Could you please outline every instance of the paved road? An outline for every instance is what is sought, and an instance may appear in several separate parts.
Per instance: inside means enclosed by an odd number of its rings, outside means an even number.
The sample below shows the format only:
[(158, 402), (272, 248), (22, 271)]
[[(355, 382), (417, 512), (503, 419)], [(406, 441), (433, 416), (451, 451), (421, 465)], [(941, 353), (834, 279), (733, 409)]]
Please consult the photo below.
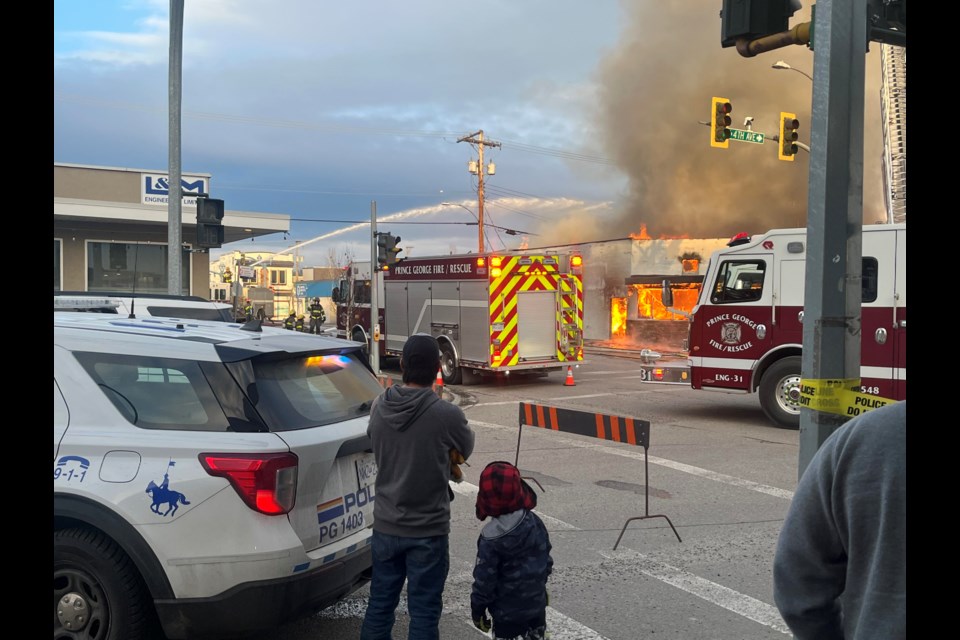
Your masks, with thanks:
[[(772, 603), (771, 563), (776, 539), (796, 482), (799, 433), (769, 426), (754, 397), (694, 391), (685, 386), (642, 385), (635, 361), (597, 356), (574, 371), (575, 386), (564, 386), (565, 373), (445, 388), (445, 398), (462, 405), (477, 434), (477, 445), (452, 506), (451, 565), (440, 637), (453, 640), (485, 637), (470, 624), (469, 591), (480, 523), (474, 516), (475, 485), (485, 463), (499, 459), (517, 461), (522, 473), (540, 484), (538, 510), (550, 531), (556, 570), (549, 583), (552, 604), (547, 616), (553, 640), (632, 640), (642, 637), (693, 640), (760, 640), (791, 637)], [(611, 441), (530, 427), (519, 429), (518, 401), (533, 401), (589, 412), (609, 413), (650, 420), (650, 450)], [(368, 591), (364, 589), (317, 616), (276, 630), (266, 640), (357, 638)], [(405, 638), (407, 619), (402, 601), (394, 637)], [(613, 547), (627, 518), (646, 515), (663, 516), (630, 522), (616, 551)]]

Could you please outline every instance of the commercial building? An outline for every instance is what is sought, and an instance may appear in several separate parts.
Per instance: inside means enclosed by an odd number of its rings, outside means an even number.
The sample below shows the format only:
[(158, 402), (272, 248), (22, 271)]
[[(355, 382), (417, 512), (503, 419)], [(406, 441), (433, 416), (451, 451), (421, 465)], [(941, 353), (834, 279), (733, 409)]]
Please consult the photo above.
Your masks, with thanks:
[[(168, 175), (165, 171), (54, 163), (54, 291), (86, 291), (140, 293), (168, 293), (169, 242)], [(182, 173), (181, 180), (183, 195), (181, 214), (181, 294), (208, 297), (210, 292), (210, 262), (208, 250), (196, 248), (196, 194), (207, 194), (212, 198), (217, 197), (211, 186), (211, 175), (204, 173)], [(224, 244), (265, 235), (289, 232), (290, 216), (282, 214), (237, 211), (226, 208), (222, 222), (224, 229)]]

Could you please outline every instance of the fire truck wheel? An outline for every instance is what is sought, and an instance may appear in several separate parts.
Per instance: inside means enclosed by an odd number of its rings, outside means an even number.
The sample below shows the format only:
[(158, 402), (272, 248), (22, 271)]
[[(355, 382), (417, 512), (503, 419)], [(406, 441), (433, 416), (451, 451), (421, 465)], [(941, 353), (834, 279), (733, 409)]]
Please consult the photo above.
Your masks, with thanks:
[(363, 352), (369, 355), (369, 347), (367, 343), (366, 339), (363, 333), (360, 329), (355, 329), (352, 334), (352, 340), (355, 342), (359, 342), (364, 343)]
[(759, 391), (761, 407), (768, 418), (778, 426), (784, 428), (799, 429), (800, 407), (799, 403), (800, 395), (801, 363), (801, 356), (790, 356), (777, 361), (766, 370), (760, 382)]
[(460, 385), (462, 381), (462, 371), (453, 348), (448, 342), (441, 342), (441, 370), (444, 384)]

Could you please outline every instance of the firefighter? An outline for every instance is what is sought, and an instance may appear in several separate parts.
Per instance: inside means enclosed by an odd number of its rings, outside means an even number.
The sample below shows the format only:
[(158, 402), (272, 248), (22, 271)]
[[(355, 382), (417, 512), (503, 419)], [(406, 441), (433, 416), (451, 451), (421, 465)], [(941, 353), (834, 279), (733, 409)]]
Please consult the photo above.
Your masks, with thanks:
[(253, 308), (252, 303), (250, 299), (246, 299), (243, 309), (244, 316), (247, 321), (253, 320)]
[(309, 333), (314, 334), (320, 334), (322, 324), (326, 321), (325, 311), (320, 302), (320, 297), (315, 297), (309, 307), (310, 316)]
[(304, 314), (300, 314), (300, 315), (296, 317), (294, 328), (295, 331), (304, 332), (305, 318)]
[(291, 310), (289, 315), (285, 319), (283, 323), (284, 328), (288, 330), (294, 330), (295, 325), (297, 320), (295, 311)]

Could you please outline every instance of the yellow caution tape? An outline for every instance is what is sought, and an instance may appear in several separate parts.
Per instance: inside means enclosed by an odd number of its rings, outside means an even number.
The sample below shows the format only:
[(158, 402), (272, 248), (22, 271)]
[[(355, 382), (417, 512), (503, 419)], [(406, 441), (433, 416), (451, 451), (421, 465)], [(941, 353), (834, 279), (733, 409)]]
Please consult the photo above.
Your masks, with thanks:
[(881, 397), (860, 392), (860, 378), (855, 379), (802, 379), (800, 385), (800, 406), (823, 412), (852, 417), (876, 408), (895, 402), (895, 400)]

